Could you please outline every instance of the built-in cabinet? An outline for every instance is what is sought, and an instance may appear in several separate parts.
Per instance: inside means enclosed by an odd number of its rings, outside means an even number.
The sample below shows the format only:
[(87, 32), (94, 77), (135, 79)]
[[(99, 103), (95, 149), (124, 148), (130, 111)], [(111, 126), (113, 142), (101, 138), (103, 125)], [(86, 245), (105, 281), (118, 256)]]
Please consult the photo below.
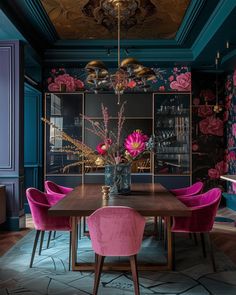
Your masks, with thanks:
[[(125, 101), (125, 122), (122, 134), (122, 141), (124, 141), (125, 137), (133, 131), (140, 128), (147, 136), (155, 135), (155, 145), (154, 154), (148, 154), (132, 164), (132, 181), (137, 182), (148, 182), (157, 181), (164, 184), (166, 178), (173, 175), (173, 181), (169, 182), (174, 186), (183, 185), (190, 183), (191, 178), (190, 135), (190, 94), (186, 93), (157, 93), (153, 94), (149, 93), (131, 93), (122, 95), (122, 101)], [(82, 119), (81, 114), (85, 115), (101, 124), (102, 122), (102, 116), (101, 105), (108, 107), (110, 119), (110, 124), (109, 129), (116, 133), (119, 107), (116, 96), (112, 93), (95, 94), (91, 93), (81, 94), (83, 93), (52, 93), (45, 95), (45, 116), (51, 123), (56, 125), (68, 135), (83, 142), (94, 150), (100, 142), (99, 138), (87, 129), (91, 127), (87, 121)], [(89, 163), (81, 164), (81, 159), (76, 152), (72, 150), (72, 145), (61, 138), (56, 128), (45, 124), (45, 177), (62, 184), (74, 186), (81, 182), (104, 182), (104, 166), (93, 163)]]

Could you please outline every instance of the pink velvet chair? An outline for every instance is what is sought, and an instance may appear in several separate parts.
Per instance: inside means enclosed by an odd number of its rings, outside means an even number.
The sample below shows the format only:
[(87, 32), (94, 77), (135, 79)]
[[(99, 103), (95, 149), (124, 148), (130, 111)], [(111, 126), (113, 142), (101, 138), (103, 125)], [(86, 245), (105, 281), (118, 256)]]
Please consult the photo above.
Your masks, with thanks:
[(111, 206), (109, 207), (104, 207), (97, 210), (87, 219), (92, 245), (95, 252), (95, 278), (93, 295), (97, 294), (101, 273), (105, 256), (129, 256), (136, 295), (139, 295), (139, 287), (136, 258), (141, 246), (145, 224), (145, 218), (133, 209), (128, 207)]
[(178, 197), (179, 196), (192, 196), (201, 193), (201, 192), (203, 188), (203, 182), (201, 182), (199, 181), (188, 187), (181, 188), (177, 189), (173, 189), (169, 191), (174, 194), (174, 195)]
[(34, 225), (36, 230), (36, 234), (30, 263), (30, 267), (32, 267), (34, 259), (40, 233), (41, 233), (39, 256), (41, 252), (44, 236), (44, 231), (70, 231), (69, 256), (69, 268), (70, 270), (71, 250), (71, 226), (69, 217), (56, 217), (48, 215), (48, 211), (51, 206), (49, 200), (51, 196), (34, 188), (30, 188), (26, 190), (26, 194), (31, 212)]
[[(73, 190), (73, 188), (66, 187), (59, 185), (54, 182), (50, 181), (45, 181), (44, 184), (46, 193), (51, 195), (50, 199), (49, 200), (51, 205), (54, 205), (59, 201), (64, 198), (67, 194)], [(52, 231), (49, 231), (47, 245), (47, 250), (49, 247), (51, 239)], [(54, 240), (56, 236), (56, 231), (54, 231)], [(79, 233), (79, 238), (81, 235), (81, 233)]]
[(56, 194), (54, 193), (59, 194), (65, 195), (67, 194), (73, 190), (73, 188), (72, 188), (61, 186), (51, 181), (45, 181), (45, 184), (44, 182), (46, 192), (50, 194)]
[(212, 229), (217, 211), (221, 198), (221, 190), (217, 188), (214, 188), (205, 193), (199, 195), (184, 197), (180, 197), (180, 199), (184, 204), (190, 208), (192, 213), (190, 217), (173, 217), (173, 223), (172, 227), (173, 241), (174, 239), (174, 233), (180, 232), (191, 233), (200, 233), (202, 244), (204, 257), (206, 257), (205, 244), (204, 239), (204, 235), (206, 235), (208, 239), (208, 242), (211, 254), (212, 263), (214, 271), (216, 270), (214, 255), (211, 242), (209, 233)]

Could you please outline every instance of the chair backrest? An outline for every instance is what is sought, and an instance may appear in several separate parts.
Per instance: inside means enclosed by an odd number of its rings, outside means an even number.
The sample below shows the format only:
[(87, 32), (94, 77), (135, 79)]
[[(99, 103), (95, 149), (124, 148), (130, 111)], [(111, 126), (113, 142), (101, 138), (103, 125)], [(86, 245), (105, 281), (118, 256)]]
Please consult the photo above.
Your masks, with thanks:
[(87, 221), (88, 225), (93, 248), (96, 253), (103, 256), (129, 256), (134, 255), (138, 253), (141, 246), (145, 224), (145, 218), (133, 209), (128, 207), (114, 206), (110, 206), (108, 207), (104, 207), (97, 210), (91, 215), (88, 217)]
[(51, 205), (49, 201), (49, 199), (48, 194), (42, 192), (34, 188), (29, 188), (26, 190), (26, 194), (31, 212), (34, 225), (37, 230), (69, 230), (71, 229), (69, 217), (62, 217), (52, 216), (48, 215), (48, 210), (50, 209)]
[(72, 188), (65, 187), (57, 184), (51, 181), (45, 181), (45, 189), (47, 193), (54, 194), (54, 193), (59, 194), (66, 194), (73, 190)]
[(26, 194), (31, 212), (33, 221), (36, 229), (42, 229), (46, 219), (47, 219), (47, 211), (50, 207), (50, 205), (47, 197), (45, 193), (42, 192), (35, 188), (29, 188), (26, 190)]
[(192, 214), (191, 216), (186, 218), (184, 217), (177, 217), (173, 219), (173, 225), (172, 230), (175, 231), (198, 232), (208, 232), (212, 229), (217, 211), (220, 203), (221, 197), (221, 190), (218, 188), (214, 188), (203, 194), (197, 195), (191, 197), (185, 198), (186, 201), (184, 202), (187, 206), (191, 208)]
[(202, 191), (203, 187), (203, 182), (199, 181), (188, 187), (187, 187), (176, 189), (171, 190), (172, 193), (177, 196), (190, 196), (198, 194)]

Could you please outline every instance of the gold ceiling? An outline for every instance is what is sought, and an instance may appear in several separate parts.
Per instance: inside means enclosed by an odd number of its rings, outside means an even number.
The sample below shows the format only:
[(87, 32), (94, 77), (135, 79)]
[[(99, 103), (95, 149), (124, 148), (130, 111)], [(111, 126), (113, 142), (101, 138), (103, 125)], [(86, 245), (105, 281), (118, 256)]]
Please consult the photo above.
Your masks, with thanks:
[[(58, 33), (61, 39), (117, 39), (117, 23), (114, 10), (114, 3), (118, 0), (41, 0), (43, 5)], [(121, 39), (169, 39), (174, 38), (177, 32), (189, 4), (190, 0), (120, 0), (122, 5), (121, 24)]]

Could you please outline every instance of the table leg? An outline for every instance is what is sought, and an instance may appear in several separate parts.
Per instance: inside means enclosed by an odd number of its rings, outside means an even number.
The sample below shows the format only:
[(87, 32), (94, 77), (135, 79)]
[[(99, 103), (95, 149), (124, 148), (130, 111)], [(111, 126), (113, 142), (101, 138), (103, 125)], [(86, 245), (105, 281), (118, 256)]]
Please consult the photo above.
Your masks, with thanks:
[(72, 226), (72, 241), (71, 250), (72, 248), (71, 255), (72, 261), (71, 266), (72, 264), (72, 270), (75, 270), (76, 268), (77, 257), (78, 239), (78, 221), (81, 222), (81, 219), (78, 220), (78, 218), (79, 217), (73, 217), (71, 218)]
[(167, 261), (168, 269), (171, 270), (173, 269), (173, 259), (172, 246), (172, 242), (171, 225), (171, 218), (169, 215), (167, 218), (166, 216), (167, 226), (167, 253), (168, 251), (167, 257)]

